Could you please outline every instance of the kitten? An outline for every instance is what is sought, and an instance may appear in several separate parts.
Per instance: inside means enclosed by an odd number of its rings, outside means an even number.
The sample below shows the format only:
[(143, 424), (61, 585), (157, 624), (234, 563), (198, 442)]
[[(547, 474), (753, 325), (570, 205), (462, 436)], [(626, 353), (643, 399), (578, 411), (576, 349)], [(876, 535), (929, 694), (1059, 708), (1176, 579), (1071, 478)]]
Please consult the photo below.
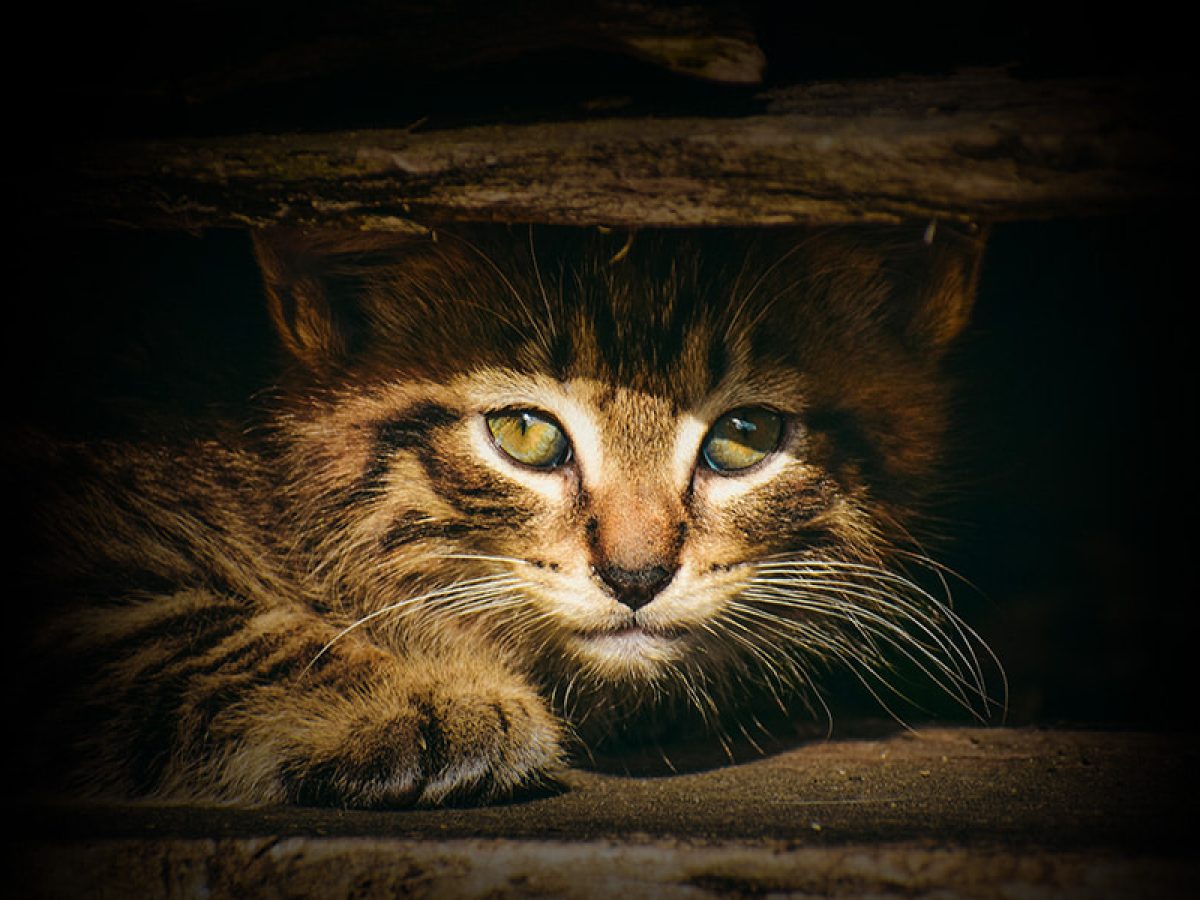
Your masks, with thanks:
[(610, 234), (596, 230), (472, 228), (416, 236), (270, 232), (254, 238), (268, 305), (287, 359), (257, 428), (141, 442), (105, 441), (41, 447), (41, 463), (54, 471), (37, 504), (53, 540), (47, 620), (34, 645), (61, 697), (49, 725), (69, 733), (74, 789), (114, 796), (254, 804), (290, 802), (369, 807), (494, 799), (553, 776), (571, 743), (648, 730), (674, 715), (732, 716), (748, 694), (813, 695), (813, 674), (828, 663), (843, 663), (870, 681), (894, 659), (911, 660), (967, 703), (982, 693), (967, 634), (952, 614), (902, 573), (916, 551), (909, 536), (936, 484), (947, 414), (941, 360), (968, 319), (983, 241), (943, 228), (934, 235), (899, 227), (751, 233), (705, 232)]

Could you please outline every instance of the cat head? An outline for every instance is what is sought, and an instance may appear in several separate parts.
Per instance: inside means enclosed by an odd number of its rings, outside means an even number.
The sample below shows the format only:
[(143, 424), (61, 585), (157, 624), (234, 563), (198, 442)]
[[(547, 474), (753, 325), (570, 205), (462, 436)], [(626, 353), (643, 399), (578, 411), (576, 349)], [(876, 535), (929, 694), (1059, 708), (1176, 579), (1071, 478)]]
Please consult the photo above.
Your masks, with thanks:
[(291, 367), (278, 414), (308, 556), (322, 584), (375, 630), (404, 641), (426, 629), (486, 629), (542, 677), (616, 693), (766, 669), (787, 684), (807, 682), (806, 659), (883, 660), (887, 647), (921, 659), (960, 693), (966, 680), (949, 613), (900, 573), (894, 562), (911, 549), (909, 534), (936, 480), (947, 412), (940, 362), (969, 317), (982, 241), (947, 229), (845, 228), (806, 231), (607, 233), (597, 229), (449, 228), (428, 236), (267, 233), (256, 238), (268, 302)]

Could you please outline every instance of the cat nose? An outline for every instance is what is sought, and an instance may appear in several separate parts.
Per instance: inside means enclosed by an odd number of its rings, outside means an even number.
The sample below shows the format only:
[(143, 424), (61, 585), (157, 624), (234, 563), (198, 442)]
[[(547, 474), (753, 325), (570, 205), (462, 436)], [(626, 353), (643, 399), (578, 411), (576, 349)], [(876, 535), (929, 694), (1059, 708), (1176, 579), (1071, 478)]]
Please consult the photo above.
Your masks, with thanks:
[(675, 571), (664, 566), (653, 566), (636, 569), (628, 569), (613, 565), (601, 565), (594, 568), (595, 573), (609, 588), (618, 601), (635, 611), (648, 604), (673, 578)]

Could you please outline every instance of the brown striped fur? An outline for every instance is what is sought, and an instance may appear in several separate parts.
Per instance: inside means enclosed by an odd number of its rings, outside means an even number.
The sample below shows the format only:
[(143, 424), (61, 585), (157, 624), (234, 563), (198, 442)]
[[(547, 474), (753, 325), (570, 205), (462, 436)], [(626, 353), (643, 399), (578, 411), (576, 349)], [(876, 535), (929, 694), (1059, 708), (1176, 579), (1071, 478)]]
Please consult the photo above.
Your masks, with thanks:
[[(845, 602), (914, 630), (882, 597), (892, 571), (936, 475), (946, 418), (940, 360), (968, 316), (982, 242), (942, 229), (931, 242), (901, 227), (803, 232), (614, 234), (593, 230), (476, 228), (440, 231), (433, 237), (282, 232), (256, 238), (268, 303), (288, 358), (261, 427), (188, 440), (40, 447), (40, 463), (54, 472), (39, 505), (53, 540), (51, 609), (35, 643), (62, 695), (54, 723), (72, 734), (74, 789), (175, 800), (380, 806), (496, 797), (554, 774), (570, 735), (588, 741), (687, 706), (708, 717), (746, 690), (811, 690), (810, 665), (858, 652), (873, 667), (872, 631), (848, 619)], [(786, 417), (783, 445), (761, 466), (740, 476), (717, 475), (697, 461), (704, 432), (726, 410), (764, 404)], [(490, 444), (483, 416), (501, 408), (534, 408), (554, 415), (573, 442), (572, 464), (550, 472), (521, 469)], [(775, 576), (821, 592), (821, 564), (841, 566), (833, 618), (796, 606), (774, 622)], [(602, 573), (664, 572), (670, 580), (636, 611), (614, 595)], [(937, 610), (918, 624), (952, 631)], [(914, 605), (925, 597), (894, 589)]]

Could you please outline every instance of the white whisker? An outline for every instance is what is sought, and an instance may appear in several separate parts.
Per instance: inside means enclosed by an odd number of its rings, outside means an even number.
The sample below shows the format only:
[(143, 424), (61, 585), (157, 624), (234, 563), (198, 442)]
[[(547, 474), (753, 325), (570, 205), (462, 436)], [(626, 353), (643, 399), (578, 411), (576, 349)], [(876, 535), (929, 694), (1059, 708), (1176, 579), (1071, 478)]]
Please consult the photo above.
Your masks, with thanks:
[[(823, 577), (827, 572), (847, 571), (860, 575), (878, 584), (884, 583), (897, 587), (899, 591), (887, 591), (878, 597), (888, 605), (894, 605), (908, 612), (914, 621), (924, 621), (935, 634), (947, 625), (958, 639), (953, 641), (948, 634), (945, 641), (935, 639), (940, 646), (946, 647), (963, 661), (967, 670), (972, 672), (976, 681), (976, 692), (989, 704), (996, 704), (1003, 714), (1008, 693), (1007, 676), (996, 654), (977, 632), (971, 628), (946, 604), (939, 601), (910, 580), (888, 570), (853, 562), (832, 560), (826, 561), (799, 560), (775, 562), (759, 566), (758, 571), (785, 574), (795, 577)], [(1001, 678), (1001, 700), (996, 701), (987, 696), (983, 684), (983, 667), (975, 651), (976, 646), (982, 647)], [(855, 583), (855, 587), (870, 591), (871, 584)], [(912, 595), (918, 602), (906, 598), (906, 594)]]
[(361, 627), (383, 616), (408, 611), (420, 605), (438, 600), (451, 599), (470, 595), (472, 591), (477, 591), (489, 588), (517, 586), (521, 580), (508, 576), (486, 576), (459, 582), (420, 594), (389, 604), (362, 616), (341, 630), (323, 646), (301, 672), (301, 678), (340, 640)]
[[(729, 605), (726, 619), (748, 623), (739, 626), (739, 644), (752, 644), (751, 656), (763, 662), (754, 632), (762, 629), (778, 638), (778, 643), (845, 665), (890, 715), (902, 722), (872, 686), (873, 680), (910, 704), (920, 707), (895, 684), (893, 659), (904, 660), (976, 718), (983, 721), (994, 705), (1004, 710), (1008, 682), (993, 652), (976, 632), (969, 628), (953, 610), (905, 575), (874, 565), (846, 560), (799, 558), (777, 555), (752, 565), (746, 585)], [(981, 646), (1000, 671), (1003, 692), (998, 702), (989, 695), (976, 645)], [(778, 663), (763, 667), (779, 676)], [(928, 559), (913, 553), (912, 558), (925, 563)], [(948, 586), (939, 572), (942, 587), (948, 593)], [(792, 613), (788, 617), (771, 609)]]
[[(901, 612), (905, 620), (909, 622), (952, 658), (959, 660), (968, 671), (978, 674), (978, 660), (965, 652), (939, 630), (938, 625), (942, 618), (958, 631), (955, 618), (947, 614), (948, 610), (941, 610), (944, 616), (934, 617), (926, 610), (904, 600), (902, 596), (889, 593), (881, 594), (873, 591), (868, 587), (841, 581), (806, 580), (802, 582), (806, 590), (820, 592), (815, 595), (824, 602), (828, 590), (833, 596), (849, 601), (853, 599), (863, 601), (867, 606), (846, 602), (845, 607), (848, 615), (876, 606), (885, 610)], [(757, 580), (755, 584), (765, 584), (792, 588), (795, 581), (771, 578)], [(883, 624), (902, 630), (901, 626), (880, 615), (876, 618)], [(783, 596), (791, 596), (789, 591)]]
[[(881, 676), (880, 667), (886, 663), (882, 658), (878, 659), (875, 665), (864, 665), (865, 661), (860, 646), (842, 639), (845, 636), (824, 634), (814, 629), (804, 629), (807, 640), (832, 656), (848, 669), (879, 705), (900, 724), (907, 729), (911, 730), (907, 724), (887, 703), (874, 688), (864, 673), (873, 676), (895, 694), (911, 704), (912, 700)], [(830, 730), (832, 728), (832, 716), (822, 697), (818, 696), (826, 712)], [(799, 624), (782, 619), (778, 619), (782, 624), (789, 625)], [(762, 612), (751, 607), (741, 610), (745, 612)]]
[[(957, 699), (963, 707), (977, 715), (967, 696), (967, 692), (976, 693), (976, 687), (959, 672), (937, 657), (934, 651), (923, 645), (897, 624), (861, 608), (850, 610), (825, 603), (825, 599), (813, 594), (805, 598), (777, 594), (752, 592), (748, 590), (743, 595), (761, 603), (774, 604), (850, 622), (862, 640), (866, 641), (879, 665), (887, 665), (888, 654), (875, 644), (874, 638), (882, 640), (897, 653), (910, 661), (929, 679)], [(860, 660), (864, 657), (862, 644), (854, 646), (854, 655)], [(940, 672), (940, 676), (931, 670), (930, 666)]]
[(518, 564), (523, 564), (527, 561), (516, 557), (458, 552), (456, 553), (431, 554), (431, 558), (453, 560), (491, 561)]
[[(779, 709), (786, 714), (788, 709), (782, 695), (786, 692), (798, 693), (811, 712), (817, 712), (809, 701), (814, 699), (820, 706), (827, 724), (827, 734), (832, 734), (833, 722), (832, 712), (825, 701), (814, 681), (801, 665), (796, 653), (789, 653), (785, 656), (787, 681), (783, 676), (778, 663), (765, 653), (753, 640), (759, 635), (752, 623), (739, 622), (743, 618), (757, 619), (771, 626), (767, 636), (776, 637), (780, 635), (778, 624), (786, 625), (783, 646), (789, 646), (795, 643), (795, 623), (735, 600), (729, 606), (729, 615), (722, 620), (722, 624), (737, 624), (745, 636), (741, 640), (754, 648), (753, 655), (763, 668), (768, 677), (768, 687)], [(772, 641), (768, 646), (776, 650), (776, 644)]]

